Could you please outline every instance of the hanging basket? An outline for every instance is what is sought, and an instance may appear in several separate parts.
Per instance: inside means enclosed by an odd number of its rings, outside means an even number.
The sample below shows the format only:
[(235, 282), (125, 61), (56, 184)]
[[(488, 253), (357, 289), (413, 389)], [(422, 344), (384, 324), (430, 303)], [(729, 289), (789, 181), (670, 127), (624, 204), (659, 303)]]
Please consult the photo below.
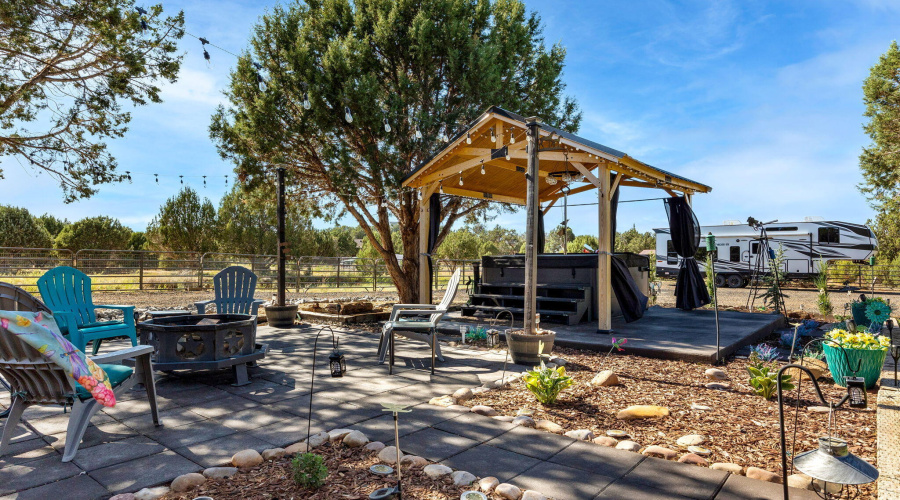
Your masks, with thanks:
[(864, 377), (867, 390), (873, 387), (880, 378), (887, 351), (886, 349), (844, 349), (846, 360), (840, 348), (824, 343), (823, 348), (827, 363), (836, 384), (846, 388), (845, 377), (854, 376), (849, 367), (855, 368), (859, 362), (860, 366), (857, 376)]

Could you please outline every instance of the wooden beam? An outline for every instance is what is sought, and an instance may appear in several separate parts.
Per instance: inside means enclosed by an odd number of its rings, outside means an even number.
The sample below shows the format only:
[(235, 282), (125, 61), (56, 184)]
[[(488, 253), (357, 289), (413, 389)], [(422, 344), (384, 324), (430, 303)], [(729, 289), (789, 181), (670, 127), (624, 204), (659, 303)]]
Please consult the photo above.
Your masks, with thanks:
[[(492, 150), (489, 148), (461, 148), (465, 153), (458, 153), (467, 155), (476, 152), (481, 154), (474, 158), (449, 166), (447, 166), (423, 177), (421, 183), (425, 184), (441, 180), (452, 176), (473, 168), (481, 166), (482, 162), (486, 165), (493, 161), (506, 161), (503, 157), (491, 160)], [(509, 147), (520, 149), (525, 147), (525, 141), (522, 141), (522, 145), (517, 144)]]
[(430, 215), (430, 196), (434, 193), (433, 185), (423, 188), (423, 199), (419, 201), (418, 219), (418, 235), (419, 239), (418, 246), (418, 277), (419, 303), (426, 304), (432, 304), (432, 281), (430, 278), (428, 257), (424, 254), (428, 253), (428, 242)]
[(610, 188), (610, 190), (608, 194), (611, 198), (612, 197), (623, 178), (628, 177), (621, 173), (618, 173)]
[(600, 181), (589, 169), (579, 162), (569, 162), (595, 187), (600, 188)]
[(511, 203), (521, 205), (525, 205), (525, 200), (521, 198), (501, 195), (495, 195), (478, 191), (469, 190), (455, 187), (444, 187), (443, 189), (444, 193), (457, 196), (470, 197), (468, 198), (483, 199), (506, 203)]
[(610, 333), (612, 328), (611, 321), (611, 254), (613, 250), (611, 246), (611, 209), (609, 191), (610, 193), (610, 170), (605, 164), (601, 164), (598, 173), (600, 184), (598, 191), (598, 268), (596, 301), (598, 301), (598, 333)]
[(645, 188), (653, 188), (655, 189), (659, 187), (652, 183), (644, 182), (633, 180), (624, 180), (619, 184), (622, 186), (638, 187)]
[(542, 212), (545, 216), (549, 211), (553, 206), (554, 206), (556, 202), (561, 196), (559, 196), (559, 197), (551, 199), (549, 203), (542, 209)]
[[(439, 185), (438, 183), (433, 183), (431, 184), (420, 188), (422, 195), (422, 200), (419, 201), (420, 205), (428, 200), (433, 193), (438, 189)], [(416, 220), (417, 222), (419, 217), (422, 211), (417, 211), (416, 216)]]
[[(595, 185), (589, 184), (578, 187), (578, 188), (571, 188), (568, 195), (572, 195), (591, 190), (596, 189)], [(559, 193), (551, 196), (546, 197), (546, 199), (555, 201), (563, 197), (564, 195), (563, 193)]]

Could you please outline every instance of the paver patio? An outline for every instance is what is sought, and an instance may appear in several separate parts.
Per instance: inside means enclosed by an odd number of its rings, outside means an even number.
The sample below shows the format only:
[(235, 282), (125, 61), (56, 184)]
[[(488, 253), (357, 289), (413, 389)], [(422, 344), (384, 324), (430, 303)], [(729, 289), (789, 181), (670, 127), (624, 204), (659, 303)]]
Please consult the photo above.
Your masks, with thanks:
[[(474, 414), (426, 404), (430, 398), (500, 378), (504, 360), (496, 354), (447, 347), (444, 351), (447, 362), (439, 364), (436, 376), (429, 375), (430, 352), (423, 343), (398, 341), (398, 360), (393, 377), (375, 359), (378, 335), (342, 329), (339, 333), (349, 372), (342, 379), (331, 379), (327, 369), (327, 342), (317, 356), (312, 432), (350, 426), (362, 430), (370, 439), (393, 443), (393, 420), (381, 410), (381, 401), (415, 405), (412, 412), (401, 416), (401, 447), (406, 451), (481, 476), (495, 476), (524, 488), (535, 489), (560, 500), (643, 498), (748, 499), (781, 498), (780, 486), (709, 469), (660, 460), (578, 441), (559, 435), (518, 427)], [(28, 408), (9, 452), (0, 462), (0, 499), (94, 499), (170, 482), (175, 476), (228, 462), (232, 454), (242, 449), (284, 447), (306, 437), (312, 343), (317, 327), (305, 327), (283, 330), (261, 327), (257, 336), (271, 347), (268, 357), (251, 370), (252, 384), (233, 388), (230, 373), (156, 374), (163, 427), (153, 427), (143, 391), (131, 391), (115, 407), (96, 414), (73, 463), (60, 462), (68, 416), (58, 408)], [(814, 498), (811, 492), (797, 491), (791, 498)], [(3, 394), (2, 404), (8, 404), (8, 394)], [(512, 372), (523, 369), (510, 364)]]

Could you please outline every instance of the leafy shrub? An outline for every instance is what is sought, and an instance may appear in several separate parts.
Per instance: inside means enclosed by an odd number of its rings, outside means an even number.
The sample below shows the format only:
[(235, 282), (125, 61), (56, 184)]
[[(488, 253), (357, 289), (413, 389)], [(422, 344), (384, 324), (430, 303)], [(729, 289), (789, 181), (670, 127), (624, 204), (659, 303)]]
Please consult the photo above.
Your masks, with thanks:
[(566, 375), (564, 367), (560, 366), (556, 368), (548, 368), (542, 360), (541, 366), (527, 372), (524, 379), (527, 388), (536, 398), (541, 404), (550, 405), (555, 402), (560, 392), (575, 383), (572, 378)]
[[(753, 388), (755, 393), (767, 399), (771, 399), (776, 394), (779, 382), (776, 368), (767, 366), (757, 367), (748, 366), (747, 368), (750, 375), (750, 384)], [(787, 374), (783, 374), (780, 378), (780, 383), (783, 390), (791, 390), (795, 387), (791, 382), (791, 376)]]
[(293, 475), (293, 480), (299, 485), (305, 488), (312, 489), (317, 489), (323, 485), (328, 475), (328, 470), (324, 463), (323, 457), (313, 453), (303, 453), (297, 455), (292, 459), (291, 464)]
[(820, 313), (825, 317), (833, 313), (833, 308), (827, 288), (828, 288), (828, 272), (827, 265), (824, 261), (820, 260), (818, 264), (819, 271), (814, 279), (814, 284), (818, 290), (817, 301), (817, 306)]
[(751, 348), (751, 353), (749, 357), (750, 365), (758, 368), (762, 366), (773, 362), (777, 360), (779, 354), (777, 348), (766, 344), (759, 344)]

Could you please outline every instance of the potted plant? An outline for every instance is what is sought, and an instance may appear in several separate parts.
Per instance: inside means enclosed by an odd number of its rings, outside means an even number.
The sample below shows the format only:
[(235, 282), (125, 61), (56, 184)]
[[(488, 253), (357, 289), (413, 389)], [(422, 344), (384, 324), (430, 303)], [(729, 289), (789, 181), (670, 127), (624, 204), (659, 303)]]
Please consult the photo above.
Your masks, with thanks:
[(841, 386), (846, 386), (845, 378), (849, 376), (864, 377), (867, 389), (873, 387), (880, 377), (887, 351), (890, 346), (890, 337), (875, 335), (867, 332), (851, 332), (841, 329), (834, 329), (825, 334), (827, 341), (822, 344), (828, 366), (836, 383)]
[(536, 315), (535, 328), (534, 333), (525, 333), (524, 328), (516, 329), (512, 327), (506, 331), (505, 335), (508, 348), (512, 361), (516, 364), (533, 366), (542, 362), (544, 356), (548, 356), (552, 351), (555, 342), (556, 332), (549, 330), (541, 329), (539, 322), (539, 315)]
[(858, 299), (851, 303), (851, 311), (853, 319), (856, 325), (867, 330), (872, 333), (879, 333), (884, 322), (890, 315), (891, 309), (884, 299), (879, 297), (873, 297), (867, 298), (863, 293)]

